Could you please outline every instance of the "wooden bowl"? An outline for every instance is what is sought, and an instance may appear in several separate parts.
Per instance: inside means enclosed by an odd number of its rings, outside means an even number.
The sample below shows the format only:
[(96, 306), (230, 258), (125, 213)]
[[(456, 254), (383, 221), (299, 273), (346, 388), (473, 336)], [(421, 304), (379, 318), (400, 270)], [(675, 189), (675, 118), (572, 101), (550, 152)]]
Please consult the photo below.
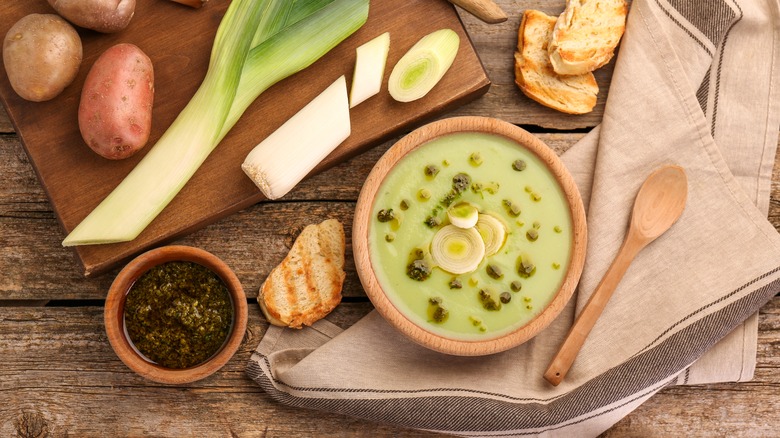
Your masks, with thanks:
[[(108, 339), (117, 356), (131, 369), (140, 375), (155, 382), (169, 384), (182, 384), (196, 381), (211, 375), (225, 365), (238, 349), (245, 334), (247, 322), (247, 306), (246, 297), (240, 282), (232, 270), (221, 260), (209, 252), (197, 248), (185, 246), (165, 246), (141, 254), (122, 269), (112, 284), (107, 296), (104, 312), (104, 320)], [(216, 273), (228, 288), (233, 307), (233, 320), (231, 329), (225, 342), (217, 353), (204, 362), (193, 367), (182, 369), (167, 368), (156, 364), (143, 357), (135, 348), (128, 337), (124, 322), (124, 310), (127, 294), (136, 280), (150, 269), (158, 265), (172, 261), (187, 261), (197, 263)]]
[[(390, 324), (417, 343), (434, 350), (452, 355), (471, 356), (491, 354), (509, 349), (525, 342), (547, 327), (560, 312), (572, 296), (581, 275), (586, 253), (587, 231), (584, 208), (577, 188), (571, 176), (555, 153), (541, 141), (523, 129), (497, 119), (480, 117), (459, 117), (441, 120), (424, 126), (408, 134), (387, 151), (374, 167), (363, 186), (357, 204), (353, 228), (353, 250), (357, 271), (364, 289), (377, 310)], [(369, 252), (369, 231), (374, 202), (379, 188), (388, 174), (400, 160), (413, 151), (430, 141), (445, 135), (465, 132), (494, 134), (511, 140), (522, 148), (534, 154), (546, 165), (558, 182), (568, 204), (572, 225), (572, 246), (569, 253), (568, 269), (558, 290), (547, 306), (528, 323), (506, 333), (482, 338), (464, 340), (435, 333), (416, 323), (395, 306), (378, 280), (376, 270), (383, 268), (372, 264)]]

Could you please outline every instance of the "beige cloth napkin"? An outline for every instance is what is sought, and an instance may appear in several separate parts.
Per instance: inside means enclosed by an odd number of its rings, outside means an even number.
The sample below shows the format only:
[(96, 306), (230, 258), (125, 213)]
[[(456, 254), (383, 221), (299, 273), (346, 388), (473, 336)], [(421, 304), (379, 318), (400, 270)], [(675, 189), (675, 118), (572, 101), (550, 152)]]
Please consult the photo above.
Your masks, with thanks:
[[(506, 352), (484, 357), (452, 357), (427, 350), (402, 337), (374, 311), (344, 332), (326, 320), (300, 331), (270, 327), (251, 359), (246, 372), (276, 400), (290, 405), (336, 412), (390, 424), (468, 436), (593, 436), (602, 432), (668, 384), (750, 379), (755, 363), (756, 311), (780, 290), (780, 236), (766, 219), (771, 175), (780, 124), (780, 9), (776, 0), (713, 0), (706, 2), (674, 0), (634, 0), (616, 64), (602, 125), (563, 155), (588, 205), (589, 237), (588, 256), (578, 295), (548, 329), (527, 343)], [(654, 168), (671, 163), (685, 167), (689, 181), (689, 198), (684, 214), (674, 227), (638, 255), (591, 333), (565, 381), (555, 388), (541, 378), (579, 309), (584, 304), (620, 247), (637, 189)]]

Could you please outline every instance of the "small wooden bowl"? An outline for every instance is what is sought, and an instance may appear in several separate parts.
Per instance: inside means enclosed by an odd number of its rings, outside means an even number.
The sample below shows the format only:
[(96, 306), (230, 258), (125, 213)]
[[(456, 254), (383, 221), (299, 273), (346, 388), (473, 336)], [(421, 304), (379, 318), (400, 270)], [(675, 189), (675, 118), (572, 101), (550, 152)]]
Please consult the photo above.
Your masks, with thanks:
[[(169, 384), (182, 384), (196, 381), (211, 375), (225, 365), (238, 349), (245, 334), (248, 316), (246, 297), (240, 282), (232, 270), (221, 260), (209, 252), (197, 248), (185, 246), (166, 246), (151, 250), (137, 257), (122, 269), (110, 287), (107, 297), (104, 312), (104, 320), (108, 339), (117, 356), (130, 368), (138, 374), (155, 382)], [(130, 341), (124, 326), (124, 308), (127, 295), (134, 282), (152, 267), (171, 261), (187, 261), (197, 263), (216, 273), (228, 288), (233, 306), (233, 320), (231, 330), (225, 342), (219, 351), (208, 360), (196, 366), (184, 369), (172, 369), (157, 365), (140, 355)]]
[[(493, 118), (477, 117), (459, 117), (441, 120), (424, 126), (410, 133), (390, 148), (376, 164), (366, 180), (358, 199), (354, 221), (352, 243), (357, 271), (364, 289), (377, 310), (388, 322), (414, 341), (433, 350), (453, 355), (472, 356), (492, 354), (512, 348), (530, 339), (549, 325), (560, 313), (573, 294), (582, 272), (586, 253), (587, 231), (584, 207), (577, 187), (569, 172), (553, 151), (540, 140), (519, 127)], [(466, 340), (450, 338), (428, 331), (403, 314), (391, 301), (377, 278), (375, 270), (382, 268), (372, 265), (369, 252), (369, 226), (372, 216), (373, 205), (379, 188), (386, 176), (404, 156), (428, 142), (442, 136), (463, 132), (474, 132), (503, 136), (538, 156), (556, 178), (568, 202), (572, 223), (572, 244), (568, 269), (558, 291), (547, 307), (528, 323), (506, 334), (481, 340)]]

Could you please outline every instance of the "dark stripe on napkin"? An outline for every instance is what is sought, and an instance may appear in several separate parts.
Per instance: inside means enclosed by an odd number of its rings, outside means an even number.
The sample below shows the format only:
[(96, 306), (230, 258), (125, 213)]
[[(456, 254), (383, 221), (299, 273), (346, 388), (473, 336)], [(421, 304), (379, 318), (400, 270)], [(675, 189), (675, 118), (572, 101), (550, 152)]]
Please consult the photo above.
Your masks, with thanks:
[[(547, 402), (520, 400), (501, 394), (488, 394), (466, 389), (450, 388), (434, 388), (415, 391), (393, 391), (369, 389), (288, 387), (282, 382), (270, 378), (270, 363), (266, 357), (254, 353), (247, 370), (248, 375), (277, 401), (290, 405), (346, 414), (375, 421), (408, 427), (454, 432), (512, 430), (543, 427), (560, 428), (562, 424), (592, 412), (591, 418), (609, 413), (618, 407), (600, 411), (606, 407), (619, 402), (628, 403), (641, 397), (650, 388), (661, 389), (663, 383), (694, 361), (780, 291), (780, 278), (752, 291), (742, 298), (676, 332), (620, 365), (607, 371), (568, 393)], [(357, 393), (382, 395), (380, 399), (297, 397), (277, 389), (276, 384), (300, 392), (322, 392), (346, 395)], [(780, 270), (778, 268), (734, 290), (730, 297)], [(398, 398), (386, 398), (392, 393), (410, 396)], [(669, 330), (689, 319), (690, 315), (671, 326)], [(420, 392), (442, 394), (415, 397)], [(485, 395), (499, 397), (504, 400), (488, 399)], [(704, 312), (709, 306), (703, 306), (698, 312)]]

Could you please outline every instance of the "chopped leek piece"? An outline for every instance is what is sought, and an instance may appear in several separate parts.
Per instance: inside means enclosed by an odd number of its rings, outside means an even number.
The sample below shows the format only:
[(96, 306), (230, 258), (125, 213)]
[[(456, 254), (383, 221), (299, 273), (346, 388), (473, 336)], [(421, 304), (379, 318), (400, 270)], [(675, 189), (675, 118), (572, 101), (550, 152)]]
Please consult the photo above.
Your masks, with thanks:
[(349, 105), (345, 77), (342, 76), (258, 145), (249, 153), (241, 167), (268, 199), (276, 199), (285, 195), (320, 162), (350, 135)]
[(388, 91), (394, 99), (400, 102), (410, 102), (424, 97), (441, 79), (451, 66), (458, 52), (460, 39), (456, 32), (450, 29), (441, 29), (428, 34), (420, 40), (398, 61), (390, 75), (388, 86)]
[(367, 99), (379, 93), (384, 75), (385, 67), (390, 45), (390, 34), (387, 32), (361, 45), (356, 50), (356, 61), (351, 90), (350, 95), (350, 108), (353, 108)]
[(310, 65), (363, 25), (368, 17), (369, 0), (233, 0), (221, 22), (212, 50), (210, 63), (205, 79), (192, 99), (156, 144), (128, 175), (63, 241), (64, 246), (120, 242), (135, 239), (176, 195), (255, 99), (270, 86)]
[(469, 203), (464, 201), (451, 206), (447, 210), (447, 215), (451, 224), (459, 228), (469, 228), (473, 227), (477, 224), (479, 216), (478, 208)]

